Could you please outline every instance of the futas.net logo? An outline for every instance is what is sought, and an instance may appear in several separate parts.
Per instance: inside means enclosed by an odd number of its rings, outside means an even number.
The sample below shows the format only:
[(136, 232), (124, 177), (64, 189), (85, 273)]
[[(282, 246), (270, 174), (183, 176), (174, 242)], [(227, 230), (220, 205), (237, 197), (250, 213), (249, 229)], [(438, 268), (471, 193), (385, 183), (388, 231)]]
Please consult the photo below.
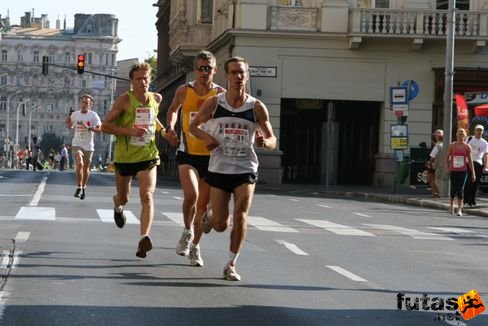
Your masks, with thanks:
[(397, 310), (418, 311), (432, 311), (438, 313), (435, 318), (437, 320), (460, 320), (461, 315), (465, 321), (477, 316), (485, 311), (486, 307), (482, 299), (476, 290), (473, 289), (458, 297), (445, 298), (437, 297), (431, 297), (425, 293), (420, 297), (410, 296), (406, 296), (405, 293), (397, 293)]

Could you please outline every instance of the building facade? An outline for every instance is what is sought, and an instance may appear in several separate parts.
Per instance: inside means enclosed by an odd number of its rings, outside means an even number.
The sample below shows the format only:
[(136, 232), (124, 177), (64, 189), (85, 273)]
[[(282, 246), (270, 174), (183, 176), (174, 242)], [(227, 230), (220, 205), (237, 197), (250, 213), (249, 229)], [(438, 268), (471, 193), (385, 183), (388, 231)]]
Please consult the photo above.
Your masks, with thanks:
[[(51, 27), (46, 14), (36, 19), (33, 12), (28, 12), (20, 19), (21, 25), (12, 25), (9, 17), (1, 19), (0, 44), (0, 137), (4, 143), (3, 149), (8, 150), (10, 158), (17, 148), (24, 148), (30, 144), (28, 136), (42, 138), (43, 134), (52, 133), (62, 138), (64, 143), (71, 143), (72, 131), (65, 128), (65, 119), (70, 109), (79, 110), (79, 95), (86, 93), (92, 95), (95, 100), (93, 109), (103, 118), (110, 108), (115, 86), (114, 79), (107, 77), (115, 73), (117, 65), (116, 59), (117, 45), (120, 41), (117, 34), (118, 20), (114, 15), (104, 14), (76, 14), (74, 18), (74, 28), (68, 29), (65, 21), (61, 27), (61, 21), (57, 19), (55, 28)], [(108, 135), (97, 135), (94, 159), (106, 156), (109, 140)], [(84, 54), (86, 72), (80, 75), (77, 71), (77, 56)], [(43, 56), (48, 58), (47, 71), (43, 71)]]
[[(243, 56), (249, 61), (251, 78), (249, 87), (252, 95), (262, 100), (268, 107), (274, 131), (278, 138), (279, 149), (273, 152), (259, 152), (261, 181), (273, 183), (304, 183), (385, 185), (392, 184), (397, 164), (393, 158), (391, 127), (401, 120), (391, 109), (391, 88), (403, 85), (416, 85), (415, 96), (408, 103), (408, 117), (402, 119), (408, 126), (408, 148), (404, 152), (407, 157), (409, 150), (422, 142), (429, 143), (432, 131), (443, 126), (443, 94), (445, 79), (448, 1), (424, 0), (267, 0), (160, 1), (158, 17), (159, 48), (161, 60), (167, 56), (169, 64), (158, 70), (158, 86), (161, 93), (169, 96), (179, 84), (192, 79), (192, 57), (201, 49), (208, 49), (216, 55), (219, 71), (216, 82), (223, 83), (223, 62), (230, 56)], [(488, 1), (484, 0), (458, 1), (455, 13), (454, 92), (468, 95), (488, 93)]]

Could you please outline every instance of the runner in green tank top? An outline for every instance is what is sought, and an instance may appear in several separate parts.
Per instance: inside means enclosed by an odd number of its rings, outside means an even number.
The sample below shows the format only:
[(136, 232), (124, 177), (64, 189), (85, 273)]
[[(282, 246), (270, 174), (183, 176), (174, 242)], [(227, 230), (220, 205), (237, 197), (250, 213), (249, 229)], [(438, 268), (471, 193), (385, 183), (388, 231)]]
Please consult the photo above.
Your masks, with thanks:
[(139, 190), (141, 206), (140, 219), (140, 233), (141, 237), (136, 254), (137, 257), (144, 258), (147, 252), (152, 249), (152, 242), (149, 235), (154, 215), (153, 195), (156, 185), (156, 167), (159, 163), (159, 154), (155, 142), (155, 131), (162, 130), (157, 119), (158, 109), (163, 97), (159, 94), (148, 91), (151, 79), (151, 68), (147, 63), (134, 65), (129, 72), (129, 77), (133, 90), (118, 97), (102, 123), (102, 132), (116, 135), (116, 142), (114, 148), (114, 160), (116, 192), (113, 197), (114, 205), (114, 219), (117, 226), (121, 228), (125, 225), (126, 219), (123, 209), (129, 199), (131, 182), (133, 177), (137, 177), (139, 184)]

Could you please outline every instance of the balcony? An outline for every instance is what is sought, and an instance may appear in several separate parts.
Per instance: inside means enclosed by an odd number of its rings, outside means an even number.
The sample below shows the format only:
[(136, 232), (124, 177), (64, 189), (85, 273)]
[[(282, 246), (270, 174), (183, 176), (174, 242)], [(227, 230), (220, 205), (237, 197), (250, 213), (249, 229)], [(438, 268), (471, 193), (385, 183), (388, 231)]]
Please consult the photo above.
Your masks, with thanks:
[[(362, 38), (379, 38), (383, 37), (408, 38), (412, 39), (416, 48), (419, 48), (425, 39), (445, 39), (447, 34), (447, 24), (448, 10), (403, 10), (381, 9), (366, 9), (356, 8), (349, 11), (349, 36), (353, 45), (352, 47), (357, 47), (361, 42)], [(455, 35), (457, 39), (473, 40), (476, 46), (485, 46), (488, 38), (487, 23), (488, 15), (488, 11), (457, 11), (455, 15), (456, 20), (455, 27)], [(357, 46), (353, 46), (355, 42)]]

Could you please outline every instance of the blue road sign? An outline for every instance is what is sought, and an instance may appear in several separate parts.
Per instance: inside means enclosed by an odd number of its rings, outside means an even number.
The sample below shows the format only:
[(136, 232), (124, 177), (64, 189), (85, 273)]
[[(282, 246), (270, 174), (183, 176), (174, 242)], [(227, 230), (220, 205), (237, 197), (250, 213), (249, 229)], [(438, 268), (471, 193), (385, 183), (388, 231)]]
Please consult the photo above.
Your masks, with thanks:
[(408, 101), (412, 100), (419, 95), (419, 85), (416, 81), (412, 80), (406, 80), (402, 82), (401, 86), (407, 87), (408, 99)]

